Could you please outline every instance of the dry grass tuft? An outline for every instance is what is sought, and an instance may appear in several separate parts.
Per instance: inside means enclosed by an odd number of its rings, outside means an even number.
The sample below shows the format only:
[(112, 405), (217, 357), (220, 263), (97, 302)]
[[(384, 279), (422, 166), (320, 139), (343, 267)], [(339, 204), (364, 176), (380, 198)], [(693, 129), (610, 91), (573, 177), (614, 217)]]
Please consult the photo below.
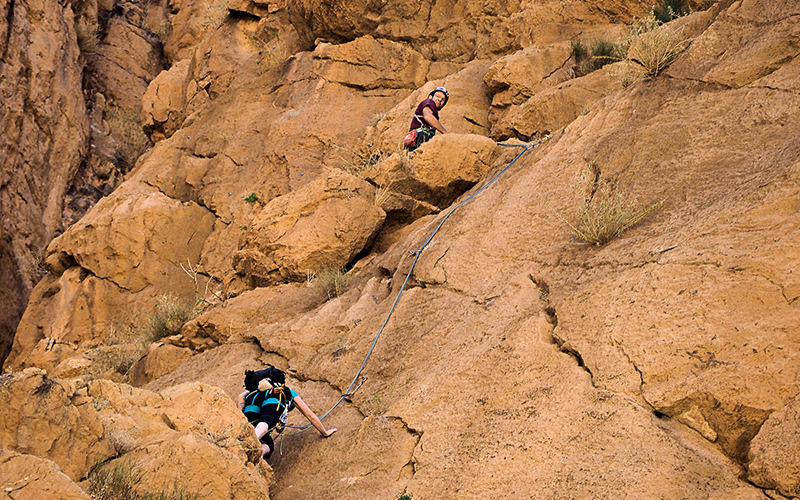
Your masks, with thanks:
[(676, 59), (686, 47), (688, 40), (684, 37), (683, 28), (670, 25), (663, 25), (652, 15), (634, 23), (626, 43), (627, 47), (627, 59), (640, 66), (646, 76), (652, 78), (658, 74)]
[(630, 228), (661, 207), (665, 201), (664, 199), (646, 207), (634, 199), (630, 199), (622, 192), (615, 191), (608, 185), (601, 186), (591, 199), (586, 201), (579, 210), (573, 222), (556, 212), (557, 216), (568, 226), (572, 234), (579, 239), (594, 245), (601, 246), (615, 238), (622, 236), (626, 230)]
[(307, 281), (313, 288), (325, 294), (329, 300), (341, 295), (346, 291), (350, 281), (351, 276), (337, 268), (327, 268), (308, 275)]
[(105, 120), (109, 127), (109, 131), (116, 144), (116, 152), (125, 164), (127, 168), (133, 167), (138, 159), (151, 145), (150, 141), (143, 131), (140, 118), (138, 111), (126, 109), (115, 105), (109, 105), (106, 110), (105, 116)]

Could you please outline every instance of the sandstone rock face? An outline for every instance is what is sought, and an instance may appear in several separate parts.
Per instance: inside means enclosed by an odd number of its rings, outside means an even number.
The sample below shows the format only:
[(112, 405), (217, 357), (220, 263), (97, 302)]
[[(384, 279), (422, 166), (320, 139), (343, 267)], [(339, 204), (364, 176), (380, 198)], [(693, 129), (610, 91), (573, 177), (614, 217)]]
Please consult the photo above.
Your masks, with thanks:
[[(86, 387), (77, 380), (61, 385), (80, 412), (94, 408), (113, 452), (143, 465), (148, 482), (162, 488), (179, 466), (203, 497), (344, 498), (459, 498), (491, 495), (502, 498), (764, 499), (797, 496), (798, 285), (794, 270), (798, 257), (798, 119), (797, 7), (787, 3), (726, 0), (679, 22), (694, 40), (664, 75), (623, 88), (605, 71), (569, 80), (570, 38), (625, 30), (608, 24), (647, 12), (640, 2), (422, 3), (255, 2), (234, 0), (207, 27), (191, 21), (217, 5), (176, 3), (168, 49), (173, 61), (190, 61), (157, 81), (147, 99), (157, 144), (117, 190), (51, 246), (46, 261), (51, 273), (37, 287), (12, 355), (15, 367), (52, 366), (65, 377), (96, 368), (111, 349), (142, 344), (143, 335), (120, 340), (113, 327), (121, 311), (143, 308), (160, 293), (175, 289), (210, 307), (175, 334), (137, 353), (132, 367), (109, 368)], [(289, 383), (320, 416), (349, 393), (323, 422), (341, 430), (324, 441), (313, 432), (284, 435), (284, 454), (272, 457), (276, 481), (269, 487), (251, 432), (232, 400), (241, 390), (243, 372), (269, 363), (286, 371)], [(583, 242), (569, 231), (581, 207), (598, 207), (608, 192), (648, 206), (666, 198), (655, 211), (601, 247)], [(441, 120), (452, 134), (438, 137), (407, 157), (398, 147), (414, 108), (437, 84), (452, 90)], [(449, 216), (452, 203), (507, 165), (522, 149), (500, 148), (484, 136), (528, 138), (550, 131), (552, 138), (523, 155), (497, 181)], [(300, 282), (321, 266), (353, 266), (343, 294), (328, 297)], [(111, 381), (125, 378), (148, 389), (137, 389)], [(283, 35), (292, 54), (278, 55)], [(294, 411), (290, 423), (305, 423)]]
[(261, 286), (290, 281), (302, 281), (312, 274), (334, 268), (341, 269), (346, 265), (371, 242), (384, 220), (386, 214), (374, 202), (374, 189), (368, 183), (341, 171), (332, 170), (326, 175), (291, 194), (271, 201), (253, 219), (252, 226), (234, 259), (234, 268), (256, 284)]
[(785, 407), (771, 414), (751, 443), (749, 454), (750, 462), (748, 476), (753, 483), (765, 488), (778, 490), (783, 495), (789, 497), (800, 497), (800, 462), (797, 458), (797, 453), (800, 448), (800, 404), (795, 398)]
[(84, 400), (76, 400), (72, 392), (58, 381), (49, 379), (43, 371), (31, 368), (15, 375), (4, 375), (0, 391), (3, 413), (0, 445), (5, 449), (49, 459), (59, 465), (66, 475), (74, 481), (84, 478), (94, 465), (114, 456), (115, 452), (91, 403)]
[(44, 247), (61, 227), (61, 217), (64, 198), (88, 145), (88, 118), (81, 90), (81, 72), (72, 11), (69, 7), (50, 0), (28, 2), (4, 2), (0, 7), (0, 21), (2, 65), (0, 69), (0, 92), (4, 105), (0, 115), (3, 130), (0, 136), (0, 155), (3, 159), (0, 169), (0, 212), (2, 216), (0, 238), (0, 286), (3, 306), (0, 315), (0, 361), (6, 358), (10, 348), (13, 334), (32, 289), (43, 273), (41, 266)]
[(20, 454), (6, 449), (0, 449), (0, 473), (3, 478), (3, 498), (7, 499), (42, 500), (88, 500), (92, 498), (67, 476), (61, 470), (54, 462), (31, 455)]

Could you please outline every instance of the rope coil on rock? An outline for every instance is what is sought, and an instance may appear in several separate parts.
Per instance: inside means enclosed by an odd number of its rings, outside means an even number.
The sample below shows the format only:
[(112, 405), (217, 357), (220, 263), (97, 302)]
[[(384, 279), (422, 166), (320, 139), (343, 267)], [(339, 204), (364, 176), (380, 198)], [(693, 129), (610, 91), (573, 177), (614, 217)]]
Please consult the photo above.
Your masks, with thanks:
[[(378, 331), (361, 365), (349, 386), (336, 403), (320, 417), (320, 421), (327, 416), (347, 398), (355, 393), (369, 377), (363, 376), (357, 386), (353, 389), (374, 349), (380, 336), (388, 323), (400, 299), (413, 272), (421, 254), (441, 228), (444, 223), (455, 211), (475, 197), (497, 180), (504, 173), (523, 155), (549, 138), (548, 135), (537, 141), (524, 144), (515, 144), (497, 143), (498, 146), (524, 148), (521, 152), (493, 177), (475, 192), (449, 210), (422, 245), (415, 251), (410, 252), (410, 255), (414, 255), (414, 259), (408, 271), (402, 286), (391, 307), (384, 321)], [(291, 435), (299, 434), (310, 427), (310, 423), (300, 426), (285, 426), (300, 430)]]

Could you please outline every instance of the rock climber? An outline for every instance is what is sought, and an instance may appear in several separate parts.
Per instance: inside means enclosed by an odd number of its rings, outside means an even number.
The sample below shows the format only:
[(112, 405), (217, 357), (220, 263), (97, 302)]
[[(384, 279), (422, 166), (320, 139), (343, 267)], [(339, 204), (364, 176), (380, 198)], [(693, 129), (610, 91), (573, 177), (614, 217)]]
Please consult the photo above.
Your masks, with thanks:
[(404, 141), (405, 146), (408, 151), (413, 151), (418, 148), (421, 144), (433, 138), (437, 130), (444, 134), (448, 134), (448, 132), (439, 120), (439, 112), (447, 103), (449, 99), (449, 94), (445, 87), (436, 87), (429, 95), (428, 98), (421, 102), (416, 109), (410, 125), (410, 130)]
[(324, 437), (329, 437), (338, 430), (334, 428), (326, 429), (318, 417), (297, 394), (296, 392), (285, 385), (285, 372), (271, 366), (263, 370), (256, 371), (246, 370), (244, 379), (245, 391), (240, 394), (238, 398), (240, 407), (250, 423), (254, 426), (256, 435), (260, 439), (263, 459), (269, 459), (274, 449), (274, 442), (271, 435), (274, 430), (278, 435), (283, 431), (287, 421), (289, 411), (297, 407), (300, 411), (319, 432)]

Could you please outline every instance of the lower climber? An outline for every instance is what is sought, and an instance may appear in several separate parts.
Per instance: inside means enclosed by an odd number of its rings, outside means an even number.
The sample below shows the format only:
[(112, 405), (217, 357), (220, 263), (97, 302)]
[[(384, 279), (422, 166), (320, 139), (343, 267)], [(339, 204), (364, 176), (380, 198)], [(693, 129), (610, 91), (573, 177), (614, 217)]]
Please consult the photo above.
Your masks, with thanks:
[(300, 411), (319, 432), (324, 437), (328, 437), (338, 430), (334, 428), (326, 429), (318, 417), (297, 394), (296, 392), (285, 385), (285, 374), (280, 370), (271, 366), (263, 370), (255, 371), (246, 370), (245, 374), (244, 383), (246, 390), (239, 395), (239, 404), (248, 420), (255, 428), (255, 432), (261, 443), (262, 457), (268, 460), (274, 449), (274, 442), (271, 435), (274, 430), (278, 435), (283, 431), (287, 421), (289, 411), (297, 407)]
[(438, 87), (429, 94), (428, 98), (421, 102), (416, 109), (410, 125), (410, 130), (404, 142), (406, 148), (409, 152), (415, 150), (423, 143), (433, 138), (437, 130), (444, 134), (448, 134), (448, 132), (439, 120), (438, 112), (446, 105), (449, 98), (449, 94), (445, 87)]

